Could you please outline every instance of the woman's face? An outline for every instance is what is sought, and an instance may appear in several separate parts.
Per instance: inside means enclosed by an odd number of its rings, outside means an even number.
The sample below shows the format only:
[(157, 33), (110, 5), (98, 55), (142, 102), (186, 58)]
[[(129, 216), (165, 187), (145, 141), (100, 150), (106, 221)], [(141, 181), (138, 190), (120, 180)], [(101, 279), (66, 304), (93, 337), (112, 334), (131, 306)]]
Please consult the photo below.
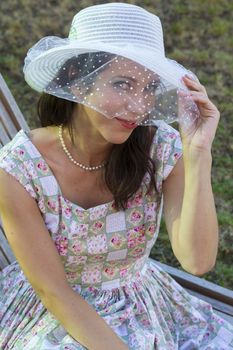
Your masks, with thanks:
[(107, 141), (111, 143), (117, 144), (125, 142), (132, 132), (138, 125), (148, 114), (155, 104), (155, 92), (160, 83), (158, 76), (142, 66), (130, 60), (121, 57), (113, 60), (99, 74), (95, 79), (93, 88), (89, 94), (85, 98), (85, 104), (80, 105), (84, 117), (83, 122), (91, 127), (93, 132), (102, 136)]

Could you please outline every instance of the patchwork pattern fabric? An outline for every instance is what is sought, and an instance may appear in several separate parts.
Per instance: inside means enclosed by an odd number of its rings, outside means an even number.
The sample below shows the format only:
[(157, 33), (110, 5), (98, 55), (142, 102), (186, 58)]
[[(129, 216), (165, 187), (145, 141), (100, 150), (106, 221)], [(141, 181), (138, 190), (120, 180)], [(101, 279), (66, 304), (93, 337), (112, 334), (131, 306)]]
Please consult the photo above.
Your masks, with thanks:
[[(86, 300), (125, 342), (130, 350), (154, 350), (195, 349), (210, 350), (233, 349), (233, 327), (214, 313), (210, 305), (190, 295), (167, 274), (147, 258), (158, 236), (163, 202), (162, 191), (162, 183), (170, 173), (182, 154), (182, 150), (179, 132), (163, 122), (158, 126), (151, 149), (151, 155), (156, 163), (156, 176), (157, 194), (154, 190), (147, 194), (148, 174), (146, 174), (140, 187), (135, 195), (129, 200), (125, 211), (116, 211), (113, 201), (86, 210), (63, 197), (59, 185), (50, 168), (25, 132), (21, 130), (12, 141), (0, 150), (0, 167), (13, 176), (36, 201), (59, 254), (70, 286)], [(3, 270), (0, 275), (0, 348), (4, 350), (50, 350), (77, 350), (85, 348), (70, 336), (62, 326), (41, 302), (16, 261)]]

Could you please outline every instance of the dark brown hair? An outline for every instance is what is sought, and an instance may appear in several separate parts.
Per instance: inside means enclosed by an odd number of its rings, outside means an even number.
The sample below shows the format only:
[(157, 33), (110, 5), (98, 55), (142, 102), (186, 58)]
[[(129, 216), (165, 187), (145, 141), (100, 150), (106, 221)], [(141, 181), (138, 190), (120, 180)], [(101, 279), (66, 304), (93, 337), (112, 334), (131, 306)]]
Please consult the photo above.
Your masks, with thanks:
[[(129, 198), (133, 196), (139, 188), (146, 173), (150, 174), (150, 182), (147, 188), (148, 192), (154, 189), (157, 193), (155, 179), (155, 163), (150, 156), (150, 151), (156, 128), (148, 126), (137, 126), (133, 131), (128, 139), (122, 144), (115, 144), (112, 149), (104, 171), (104, 176), (105, 182), (114, 197), (114, 202), (116, 209), (126, 209)], [(72, 142), (74, 142), (72, 117), (74, 108), (76, 102), (69, 101), (43, 92), (37, 104), (37, 110), (40, 121), (42, 127), (64, 124), (68, 128)], [(48, 86), (46, 90), (52, 90), (56, 88), (57, 80), (59, 76), (59, 83), (67, 81), (71, 84), (72, 80), (69, 73), (69, 68), (71, 67), (76, 70), (77, 75), (72, 74), (73, 79), (80, 77), (80, 73), (77, 67), (77, 58), (72, 56), (61, 68), (57, 75)], [(79, 68), (81, 63), (85, 63), (86, 71), (90, 71), (93, 66), (97, 67), (105, 63), (102, 58), (100, 65), (97, 55), (85, 54), (79, 59)], [(104, 60), (108, 61), (111, 54), (104, 56)], [(82, 69), (83, 75), (87, 74)], [(91, 86), (92, 78), (89, 83)], [(90, 66), (87, 62), (91, 62)]]

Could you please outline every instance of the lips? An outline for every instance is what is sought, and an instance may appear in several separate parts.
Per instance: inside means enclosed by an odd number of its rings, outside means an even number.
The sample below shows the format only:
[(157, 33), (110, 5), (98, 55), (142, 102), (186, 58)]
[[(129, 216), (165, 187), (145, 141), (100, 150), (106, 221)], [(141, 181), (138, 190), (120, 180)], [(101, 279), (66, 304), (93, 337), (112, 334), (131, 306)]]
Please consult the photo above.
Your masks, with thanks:
[(128, 129), (133, 129), (138, 125), (134, 122), (131, 122), (117, 118), (115, 118), (122, 126)]

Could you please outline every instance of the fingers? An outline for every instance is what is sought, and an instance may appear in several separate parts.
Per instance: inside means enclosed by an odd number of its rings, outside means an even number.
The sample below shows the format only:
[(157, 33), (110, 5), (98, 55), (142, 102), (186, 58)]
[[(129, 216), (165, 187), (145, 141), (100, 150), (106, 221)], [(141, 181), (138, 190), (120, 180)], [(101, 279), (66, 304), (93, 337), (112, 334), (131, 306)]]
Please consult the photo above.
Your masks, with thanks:
[(215, 107), (213, 103), (209, 100), (208, 96), (201, 92), (197, 91), (187, 91), (189, 92), (180, 91), (179, 93), (181, 96), (188, 97), (192, 98), (193, 101), (198, 102), (202, 104), (208, 104), (212, 106), (213, 107)]
[(203, 93), (207, 96), (207, 93), (205, 88), (200, 82), (195, 80), (191, 77), (188, 75), (186, 75), (182, 78), (184, 82), (188, 88), (195, 91), (199, 91)]
[(214, 104), (209, 100), (208, 96), (201, 92), (195, 91), (191, 91), (187, 94), (192, 97), (192, 99), (196, 102), (198, 102), (202, 104), (208, 104), (214, 106)]
[(187, 97), (191, 98), (196, 104), (202, 108), (201, 110), (202, 112), (202, 116), (208, 116), (210, 115), (216, 117), (220, 117), (220, 113), (216, 106), (214, 104), (208, 97), (207, 95), (202, 92), (196, 91), (191, 91), (187, 92), (181, 91), (179, 93), (180, 96)]

